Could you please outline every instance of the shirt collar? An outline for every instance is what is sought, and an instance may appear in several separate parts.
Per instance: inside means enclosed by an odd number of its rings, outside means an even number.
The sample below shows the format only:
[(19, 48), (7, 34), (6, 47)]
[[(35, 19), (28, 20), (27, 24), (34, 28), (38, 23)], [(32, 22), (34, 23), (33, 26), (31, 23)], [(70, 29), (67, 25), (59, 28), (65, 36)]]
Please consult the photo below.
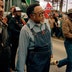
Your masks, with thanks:
[(42, 26), (42, 25), (47, 23), (48, 21), (48, 19), (45, 19), (43, 23), (42, 21), (41, 23), (37, 25), (33, 20), (29, 19), (27, 23), (29, 24), (31, 30), (34, 26)]
[(29, 24), (31, 30), (34, 26), (38, 26), (35, 22), (30, 19), (29, 19), (27, 23)]
[(27, 23), (29, 24), (31, 30), (35, 25), (35, 24), (30, 18)]

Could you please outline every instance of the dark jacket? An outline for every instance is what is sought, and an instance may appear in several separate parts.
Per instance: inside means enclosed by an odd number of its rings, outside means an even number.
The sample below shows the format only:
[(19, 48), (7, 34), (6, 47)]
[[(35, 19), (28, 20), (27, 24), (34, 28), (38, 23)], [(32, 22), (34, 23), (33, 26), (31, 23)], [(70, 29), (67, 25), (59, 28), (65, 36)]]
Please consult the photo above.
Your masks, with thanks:
[(12, 38), (14, 39), (18, 39), (19, 37), (20, 31), (23, 25), (20, 18), (13, 17), (13, 19), (12, 17), (10, 21), (9, 22), (9, 26), (8, 26), (11, 33)]
[(6, 44), (7, 40), (6, 42), (8, 36), (6, 35), (8, 35), (7, 32), (7, 25), (5, 25), (1, 20), (0, 22), (0, 69), (3, 67), (8, 67), (10, 62), (10, 49)]

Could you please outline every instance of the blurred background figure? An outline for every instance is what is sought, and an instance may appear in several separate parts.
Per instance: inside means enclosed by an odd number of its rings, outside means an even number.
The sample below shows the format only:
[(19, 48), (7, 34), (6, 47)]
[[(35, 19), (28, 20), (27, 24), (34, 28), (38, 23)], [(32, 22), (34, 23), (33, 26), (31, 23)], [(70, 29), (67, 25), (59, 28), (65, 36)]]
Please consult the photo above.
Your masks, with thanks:
[(9, 31), (10, 33), (8, 41), (9, 45), (12, 44), (11, 49), (11, 65), (10, 66), (11, 70), (16, 70), (15, 67), (15, 61), (16, 53), (18, 46), (19, 37), (20, 31), (23, 26), (24, 24), (25, 26), (25, 21), (21, 18), (21, 14), (22, 10), (18, 7), (15, 7), (14, 12), (15, 13), (14, 17), (11, 17), (11, 18), (8, 25)]
[(62, 29), (64, 37), (64, 44), (67, 55), (67, 58), (61, 59), (63, 60), (56, 61), (53, 63), (57, 65), (58, 68), (59, 66), (59, 68), (65, 65), (66, 65), (66, 71), (64, 72), (72, 72), (72, 9), (69, 9), (68, 12), (67, 16), (63, 15), (65, 16), (63, 16), (64, 20), (62, 25)]
[(63, 65), (67, 65), (66, 68), (66, 72), (71, 72), (72, 70), (72, 9), (69, 9), (67, 15), (68, 15), (68, 19), (67, 19), (63, 22), (62, 29), (64, 35), (65, 41), (64, 39), (64, 43), (67, 55), (67, 58), (63, 60), (62, 59), (58, 65), (58, 67), (61, 67)]
[(51, 30), (51, 35), (53, 38), (54, 32), (54, 25), (55, 21), (52, 14), (51, 16), (50, 14), (49, 18), (49, 22)]
[(7, 24), (9, 24), (10, 19), (13, 17), (14, 17), (15, 14), (14, 9), (15, 11), (15, 6), (12, 6), (9, 11), (11, 13), (6, 16), (7, 20)]

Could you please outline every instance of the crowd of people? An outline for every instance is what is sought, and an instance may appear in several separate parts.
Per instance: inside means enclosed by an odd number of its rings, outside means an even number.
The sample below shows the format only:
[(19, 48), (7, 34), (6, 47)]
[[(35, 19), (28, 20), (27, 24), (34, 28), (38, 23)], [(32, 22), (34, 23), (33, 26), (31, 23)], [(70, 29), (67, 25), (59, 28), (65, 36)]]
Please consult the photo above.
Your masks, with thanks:
[[(21, 18), (21, 14), (22, 10), (19, 7), (13, 6), (10, 8), (10, 14), (9, 14), (4, 17), (3, 18), (4, 10), (4, 4), (3, 0), (0, 0), (0, 71), (3, 72), (10, 72), (15, 71), (20, 72), (24, 72), (24, 67), (26, 64), (27, 68), (27, 72), (49, 72), (50, 67), (50, 63), (51, 59), (53, 56), (52, 49), (53, 49), (51, 37), (56, 36), (58, 38), (62, 37), (63, 39), (64, 37), (64, 43), (67, 54), (67, 58), (58, 61), (58, 60), (54, 62), (53, 60), (53, 64), (56, 65), (58, 66), (56, 67), (61, 67), (65, 65), (67, 65), (66, 70), (65, 72), (72, 72), (72, 40), (72, 9), (69, 9), (67, 15), (63, 14), (64, 15), (59, 15), (58, 12), (54, 12), (53, 14), (50, 14), (49, 19), (46, 19), (44, 16), (44, 9), (38, 4), (33, 4), (29, 5), (26, 12), (28, 17), (28, 21), (25, 22), (25, 20)], [(16, 55), (17, 53), (17, 61), (15, 66), (15, 61)]]
[(59, 12), (55, 11), (56, 12), (50, 15), (48, 20), (49, 20), (51, 31), (51, 36), (54, 37), (54, 36), (58, 38), (62, 37), (63, 39), (62, 26), (63, 19), (62, 15), (61, 15), (57, 13)]

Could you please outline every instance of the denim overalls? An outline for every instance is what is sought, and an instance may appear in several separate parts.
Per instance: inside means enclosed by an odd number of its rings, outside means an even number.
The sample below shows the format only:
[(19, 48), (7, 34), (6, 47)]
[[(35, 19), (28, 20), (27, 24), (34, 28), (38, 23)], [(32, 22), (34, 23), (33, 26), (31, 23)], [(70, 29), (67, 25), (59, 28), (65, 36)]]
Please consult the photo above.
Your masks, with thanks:
[(45, 30), (41, 31), (36, 33), (33, 29), (31, 29), (32, 35), (33, 33), (35, 45), (33, 50), (28, 49), (30, 50), (28, 50), (27, 63), (27, 72), (49, 72), (50, 64), (51, 50), (51, 38), (49, 37), (51, 37), (50, 33), (46, 24), (45, 25)]

